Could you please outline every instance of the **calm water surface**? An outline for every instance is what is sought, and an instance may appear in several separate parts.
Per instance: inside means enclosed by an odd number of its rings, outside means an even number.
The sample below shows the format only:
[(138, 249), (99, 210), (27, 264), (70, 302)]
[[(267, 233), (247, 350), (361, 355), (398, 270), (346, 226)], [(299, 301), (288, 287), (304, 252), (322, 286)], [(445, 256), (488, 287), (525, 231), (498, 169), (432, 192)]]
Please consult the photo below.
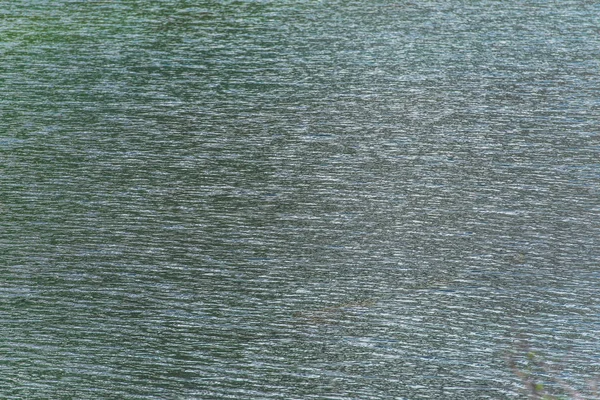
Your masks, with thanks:
[(579, 390), (600, 373), (600, 30), (600, 6), (594, 2), (568, 1), (267, 1), (119, 1), (17, 0), (0, 4), (0, 283), (0, 398), (18, 399), (522, 399), (520, 381), (506, 363), (507, 354), (524, 341), (558, 367), (560, 377)]

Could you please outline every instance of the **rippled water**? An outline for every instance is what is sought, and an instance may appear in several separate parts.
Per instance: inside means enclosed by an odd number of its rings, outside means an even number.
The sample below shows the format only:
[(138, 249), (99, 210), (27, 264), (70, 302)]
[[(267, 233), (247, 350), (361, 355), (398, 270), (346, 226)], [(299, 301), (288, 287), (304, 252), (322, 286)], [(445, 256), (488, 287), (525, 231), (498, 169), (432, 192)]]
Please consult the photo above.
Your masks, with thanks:
[(0, 5), (1, 134), (0, 139), (1, 397), (5, 399), (225, 399), (449, 399), (518, 398), (522, 385), (505, 360), (523, 339), (550, 361), (561, 361), (559, 376), (578, 389), (600, 373), (600, 304), (597, 290), (600, 279), (600, 5), (582, 1), (257, 1), (66, 1), (18, 0)]

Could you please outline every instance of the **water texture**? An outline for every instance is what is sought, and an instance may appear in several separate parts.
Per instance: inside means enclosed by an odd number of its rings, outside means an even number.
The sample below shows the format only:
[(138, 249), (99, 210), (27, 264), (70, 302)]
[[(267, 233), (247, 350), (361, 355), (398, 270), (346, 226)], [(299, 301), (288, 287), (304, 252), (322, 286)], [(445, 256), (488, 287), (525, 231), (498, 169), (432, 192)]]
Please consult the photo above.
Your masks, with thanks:
[(505, 360), (523, 339), (557, 366), (559, 376), (579, 390), (600, 373), (600, 160), (600, 4), (583, 1), (354, 1), (16, 0), (0, 4), (0, 398), (11, 399), (522, 399), (522, 385)]

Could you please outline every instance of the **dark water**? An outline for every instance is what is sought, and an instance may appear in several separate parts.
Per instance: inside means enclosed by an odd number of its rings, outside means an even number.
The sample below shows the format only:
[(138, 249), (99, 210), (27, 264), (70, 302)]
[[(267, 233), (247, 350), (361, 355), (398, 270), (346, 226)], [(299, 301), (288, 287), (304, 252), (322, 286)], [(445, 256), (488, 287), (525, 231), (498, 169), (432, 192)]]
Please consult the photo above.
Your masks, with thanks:
[(600, 134), (600, 5), (583, 1), (183, 1), (66, 1), (18, 0), (0, 5), (0, 269), (0, 397), (6, 399), (497, 399), (523, 397), (521, 381), (505, 360), (524, 341), (556, 366), (560, 378), (581, 391), (600, 371)]

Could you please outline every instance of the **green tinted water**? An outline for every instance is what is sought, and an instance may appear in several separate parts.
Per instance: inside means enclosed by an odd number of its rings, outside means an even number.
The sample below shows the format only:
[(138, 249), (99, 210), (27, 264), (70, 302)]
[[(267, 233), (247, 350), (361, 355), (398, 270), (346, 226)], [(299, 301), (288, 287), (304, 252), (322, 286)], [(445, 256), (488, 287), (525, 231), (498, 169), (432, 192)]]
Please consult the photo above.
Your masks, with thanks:
[(520, 383), (504, 359), (520, 337), (553, 360), (563, 360), (561, 376), (579, 389), (598, 372), (600, 195), (599, 121), (600, 9), (590, 2), (337, 1), (20, 1), (0, 5), (0, 129), (0, 294), (2, 367), (0, 397), (8, 399), (97, 398), (470, 399), (518, 397)]

